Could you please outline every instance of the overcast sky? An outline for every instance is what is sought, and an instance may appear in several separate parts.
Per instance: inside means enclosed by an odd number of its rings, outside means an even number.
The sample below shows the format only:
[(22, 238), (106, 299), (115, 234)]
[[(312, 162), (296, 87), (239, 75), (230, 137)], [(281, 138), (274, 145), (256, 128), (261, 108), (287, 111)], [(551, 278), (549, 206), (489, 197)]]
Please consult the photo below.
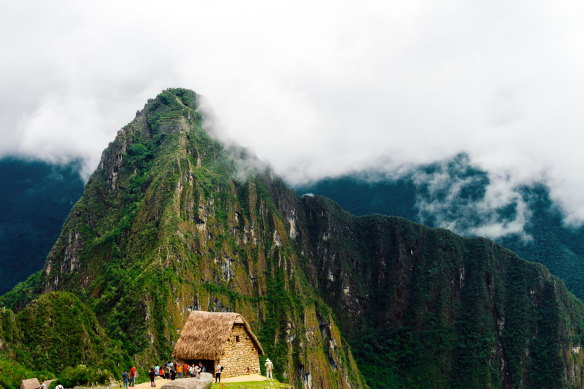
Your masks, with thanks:
[(378, 167), (389, 172), (467, 152), (473, 163), (489, 171), (494, 181), (504, 182), (508, 187), (537, 180), (547, 183), (571, 222), (584, 221), (584, 154), (581, 150), (584, 139), (584, 4), (580, 1), (493, 1), (457, 0), (433, 1), (183, 1), (4, 1), (0, 2), (0, 156), (19, 155), (58, 161), (83, 158), (87, 173), (96, 168), (101, 152), (146, 101), (167, 87), (186, 87), (206, 96), (221, 121), (223, 134), (253, 151), (292, 183), (367, 167)]

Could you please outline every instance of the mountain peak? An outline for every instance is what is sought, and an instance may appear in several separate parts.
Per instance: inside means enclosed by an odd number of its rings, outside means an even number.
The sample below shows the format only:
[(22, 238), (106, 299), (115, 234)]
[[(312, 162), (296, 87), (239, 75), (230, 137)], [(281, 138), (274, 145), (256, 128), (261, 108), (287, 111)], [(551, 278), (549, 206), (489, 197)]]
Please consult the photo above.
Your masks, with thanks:
[[(125, 339), (124, 346), (134, 354), (147, 359), (157, 354), (166, 359), (190, 310), (230, 311), (243, 313), (270, 357), (278, 366), (280, 378), (298, 382), (297, 371), (327, 387), (364, 387), (347, 344), (341, 337), (331, 311), (310, 286), (303, 281), (303, 272), (288, 232), (289, 219), (279, 213), (276, 205), (286, 204), (294, 210), (299, 198), (269, 174), (254, 175), (255, 168), (244, 170), (240, 165), (252, 159), (244, 150), (227, 148), (202, 128), (203, 116), (197, 110), (197, 95), (188, 90), (172, 89), (163, 92), (147, 103), (132, 122), (122, 128), (103, 154), (99, 167), (90, 178), (83, 196), (73, 209), (60, 237), (47, 259), (40, 283), (44, 291), (64, 290), (78, 293), (93, 309), (112, 337)], [(307, 339), (304, 335), (307, 331), (319, 335)], [(318, 322), (328, 330), (320, 334)], [(324, 346), (332, 343), (330, 354)]]

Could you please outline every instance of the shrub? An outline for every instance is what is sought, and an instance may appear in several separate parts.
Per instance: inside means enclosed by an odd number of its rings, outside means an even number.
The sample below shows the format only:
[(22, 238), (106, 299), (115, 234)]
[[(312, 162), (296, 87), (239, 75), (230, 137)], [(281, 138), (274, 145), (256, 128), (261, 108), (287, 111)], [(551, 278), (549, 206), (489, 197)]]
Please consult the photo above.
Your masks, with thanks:
[(108, 384), (114, 376), (107, 370), (90, 368), (85, 365), (78, 365), (75, 367), (68, 367), (63, 370), (59, 377), (60, 383), (65, 387), (71, 387), (83, 385), (86, 386), (97, 384)]
[(10, 359), (6, 359), (4, 356), (0, 355), (0, 388), (5, 388), (9, 389), (14, 388), (19, 388), (22, 380), (26, 379), (35, 378), (45, 380), (54, 378), (54, 374), (44, 371), (34, 371), (17, 362)]

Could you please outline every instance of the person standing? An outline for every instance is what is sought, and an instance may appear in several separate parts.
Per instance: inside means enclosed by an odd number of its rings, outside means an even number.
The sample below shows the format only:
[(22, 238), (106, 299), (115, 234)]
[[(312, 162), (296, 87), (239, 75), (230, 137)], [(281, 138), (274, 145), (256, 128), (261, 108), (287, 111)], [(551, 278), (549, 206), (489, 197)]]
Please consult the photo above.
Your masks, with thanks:
[(156, 387), (155, 382), (155, 377), (156, 375), (153, 367), (152, 366), (149, 372), (149, 376), (151, 383), (151, 387)]
[(134, 387), (135, 385), (135, 384), (136, 367), (132, 366), (129, 373), (129, 379), (130, 387)]
[(46, 386), (47, 385), (43, 382), (45, 381), (41, 379), (41, 384), (39, 388), (40, 389), (47, 389)]
[(216, 380), (215, 383), (220, 383), (221, 381), (221, 373), (223, 369), (223, 368), (218, 361), (215, 367), (215, 376)]
[(126, 370), (124, 370), (122, 376), (123, 385), (124, 389), (128, 389), (129, 374), (128, 373)]
[(182, 378), (182, 371), (183, 367), (182, 364), (178, 363), (177, 364), (176, 368), (177, 370), (177, 375), (179, 379)]
[(273, 365), (273, 364), (268, 357), (265, 364), (266, 370), (266, 377), (269, 379), (273, 379), (272, 375)]

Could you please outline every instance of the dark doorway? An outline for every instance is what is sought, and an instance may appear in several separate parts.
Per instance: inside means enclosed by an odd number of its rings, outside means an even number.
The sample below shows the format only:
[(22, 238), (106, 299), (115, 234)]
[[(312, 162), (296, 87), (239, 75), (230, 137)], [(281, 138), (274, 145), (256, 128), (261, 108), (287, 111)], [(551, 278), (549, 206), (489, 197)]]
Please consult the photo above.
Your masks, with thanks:
[(205, 369), (205, 372), (210, 373), (214, 376), (214, 367), (215, 365), (213, 360), (191, 360), (186, 362), (190, 365), (197, 366), (201, 362)]

